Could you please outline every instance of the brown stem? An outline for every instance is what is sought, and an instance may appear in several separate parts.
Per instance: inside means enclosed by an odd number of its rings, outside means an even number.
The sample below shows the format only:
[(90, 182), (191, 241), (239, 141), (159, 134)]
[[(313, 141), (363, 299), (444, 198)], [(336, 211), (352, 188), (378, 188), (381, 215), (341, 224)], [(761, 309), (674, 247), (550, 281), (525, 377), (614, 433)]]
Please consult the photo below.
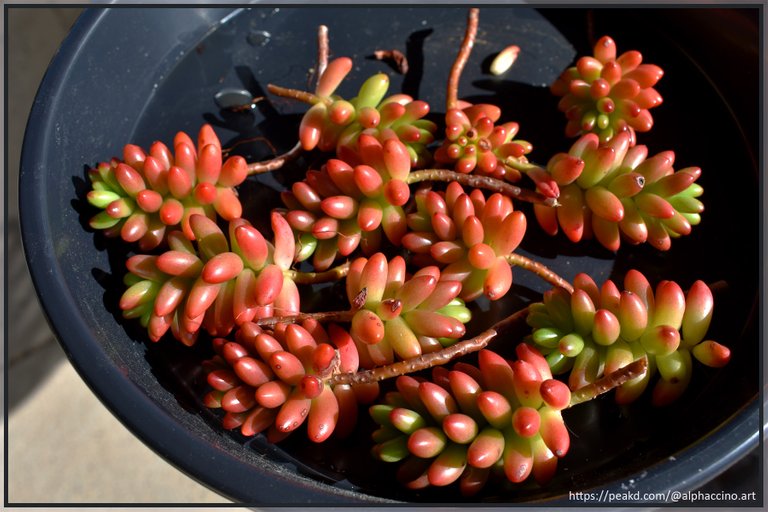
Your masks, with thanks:
[(575, 391), (571, 395), (571, 399), (569, 407), (591, 400), (602, 394), (607, 392), (629, 381), (642, 375), (647, 371), (648, 363), (647, 356), (637, 360)]
[(267, 317), (260, 319), (256, 321), (257, 325), (264, 327), (273, 327), (278, 323), (292, 324), (299, 323), (304, 321), (313, 319), (319, 322), (350, 322), (355, 312), (354, 310), (347, 310), (345, 311), (336, 311), (309, 313), (301, 313), (294, 315)]
[(409, 67), (407, 57), (400, 51), (396, 49), (390, 50), (378, 50), (374, 51), (374, 57), (378, 60), (390, 60), (400, 74), (407, 74)]
[(242, 144), (257, 142), (261, 142), (268, 146), (270, 150), (275, 154), (276, 150), (272, 143), (265, 137), (252, 137), (250, 138), (241, 140), (236, 142), (232, 145), (226, 148), (222, 148), (222, 156), (225, 158), (229, 157), (236, 147)]
[(327, 105), (331, 105), (333, 101), (331, 98), (322, 98), (310, 92), (284, 87), (268, 83), (267, 88), (269, 92), (277, 96), (293, 99), (310, 104), (324, 103)]
[(512, 265), (517, 266), (534, 273), (546, 281), (554, 285), (566, 289), (570, 294), (574, 291), (573, 286), (567, 281), (545, 265), (539, 262), (516, 253), (513, 253), (506, 256), (506, 261)]
[(334, 375), (328, 382), (332, 385), (343, 384), (359, 384), (376, 382), (440, 365), (444, 365), (456, 358), (485, 348), (491, 340), (508, 329), (521, 319), (526, 317), (528, 311), (527, 307), (516, 312), (495, 324), (490, 328), (475, 337), (460, 341), (451, 346), (435, 352), (418, 356), (413, 358), (388, 365), (354, 373), (343, 373)]
[(318, 28), (317, 38), (318, 44), (317, 67), (317, 80), (318, 82), (325, 71), (327, 67), (329, 54), (329, 50), (328, 27), (324, 25), (320, 25)]
[(299, 141), (295, 146), (285, 153), (277, 156), (269, 160), (259, 162), (249, 163), (247, 167), (249, 176), (273, 171), (281, 168), (284, 164), (297, 158), (302, 153), (302, 147)]
[(537, 192), (515, 186), (493, 177), (473, 174), (466, 174), (444, 169), (427, 169), (410, 172), (406, 182), (410, 184), (425, 181), (438, 181), (449, 182), (456, 181), (463, 185), (479, 188), (501, 193), (510, 197), (524, 201), (541, 204), (552, 207), (559, 206), (557, 198), (547, 197)]
[(467, 24), (464, 38), (458, 54), (450, 72), (447, 89), (446, 100), (446, 110), (457, 108), (458, 102), (458, 88), (460, 77), (468, 59), (474, 44), (478, 26), (479, 14), (479, 9), (475, 8), (471, 8), (468, 13)]
[(291, 269), (283, 272), (287, 276), (297, 284), (313, 284), (337, 281), (345, 277), (349, 270), (349, 261), (342, 264), (322, 272), (303, 272)]

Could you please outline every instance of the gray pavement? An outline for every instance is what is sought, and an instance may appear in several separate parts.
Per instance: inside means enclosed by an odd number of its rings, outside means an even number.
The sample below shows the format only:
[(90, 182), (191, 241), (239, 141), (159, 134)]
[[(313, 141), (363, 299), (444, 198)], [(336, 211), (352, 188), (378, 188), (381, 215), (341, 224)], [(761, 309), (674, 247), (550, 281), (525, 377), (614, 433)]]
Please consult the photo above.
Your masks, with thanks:
[(7, 10), (8, 90), (7, 132), (8, 213), (7, 217), (8, 239), (5, 255), (8, 266), (7, 278), (8, 334), (4, 371), (8, 371), (7, 408), (7, 460), (7, 483), (5, 501), (11, 505), (58, 504), (73, 506), (80, 504), (141, 504), (164, 503), (187, 504), (232, 504), (228, 500), (193, 480), (163, 460), (129, 432), (100, 402), (75, 372), (48, 327), (37, 300), (23, 257), (19, 233), (17, 192), (19, 160), (25, 125), (37, 88), (52, 57), (80, 11), (75, 8), (42, 8), (12, 7)]

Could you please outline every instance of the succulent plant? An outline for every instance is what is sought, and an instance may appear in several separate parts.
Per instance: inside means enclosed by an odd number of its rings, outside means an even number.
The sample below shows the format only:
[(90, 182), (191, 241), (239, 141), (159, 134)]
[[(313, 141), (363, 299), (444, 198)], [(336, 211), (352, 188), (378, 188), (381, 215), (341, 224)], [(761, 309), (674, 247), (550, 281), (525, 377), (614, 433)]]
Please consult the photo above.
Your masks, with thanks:
[(435, 150), (436, 163), (453, 165), (455, 171), (461, 173), (474, 173), (517, 183), (525, 173), (536, 185), (539, 191), (547, 197), (556, 197), (560, 194), (557, 186), (549, 175), (536, 166), (529, 164), (526, 155), (532, 151), (532, 146), (528, 141), (514, 139), (520, 129), (518, 123), (511, 122), (495, 125), (501, 115), (501, 111), (497, 106), (490, 104), (468, 104), (459, 101), (463, 108), (449, 108), (446, 114), (446, 137), (441, 146)]
[(368, 258), (358, 258), (351, 263), (346, 282), (347, 297), (357, 310), (352, 318), (350, 333), (357, 344), (362, 367), (367, 368), (392, 363), (396, 358), (407, 359), (438, 350), (457, 341), (465, 334), (465, 324), (471, 319), (471, 313), (458, 296), (461, 290), (461, 282), (443, 279), (437, 267), (423, 267), (411, 276), (406, 275), (405, 261), (400, 255), (388, 260), (383, 253), (377, 253)]
[(411, 166), (405, 144), (393, 138), (382, 143), (370, 135), (362, 134), (358, 144), (359, 151), (364, 163), (353, 166), (340, 159), (330, 159), (317, 171), (308, 171), (305, 180), (293, 184), (291, 190), (282, 194), (283, 201), (286, 205), (285, 217), (292, 228), (296, 231), (299, 248), (296, 260), (301, 261), (313, 256), (313, 266), (320, 271), (329, 268), (338, 256), (348, 256), (360, 245), (366, 254), (371, 254), (380, 248), (382, 233), (394, 244), (399, 244), (407, 228), (403, 208), (410, 196), (410, 189), (406, 182)]
[(631, 244), (648, 243), (660, 250), (669, 250), (673, 239), (689, 234), (693, 226), (699, 224), (704, 207), (698, 198), (703, 192), (703, 188), (695, 182), (701, 175), (701, 168), (689, 167), (675, 171), (673, 167), (675, 156), (673, 151), (665, 151), (648, 158), (648, 148), (643, 145), (630, 146), (630, 136), (624, 131), (603, 145), (595, 134), (585, 134), (575, 142), (568, 153), (558, 153), (548, 163), (547, 170), (560, 187), (559, 207), (555, 208), (537, 204), (533, 207), (537, 220), (544, 230), (551, 235), (557, 234), (559, 226), (570, 240), (576, 242), (584, 238), (595, 238), (609, 250), (618, 250), (623, 239)]
[[(501, 118), (501, 110), (497, 106), (490, 104), (478, 104), (451, 109), (446, 114), (446, 137), (441, 145), (435, 152), (435, 158), (438, 163), (453, 163), (455, 171), (464, 173), (475, 172), (500, 178), (509, 177), (512, 182), (520, 179), (520, 174), (505, 168), (503, 162), (506, 157), (512, 156), (520, 158), (532, 151), (532, 145), (526, 141), (514, 139), (519, 130), (519, 125), (513, 121), (498, 125), (494, 125)], [(513, 176), (507, 176), (507, 172), (512, 172)]]
[(193, 237), (189, 222), (190, 215), (203, 214), (214, 220), (217, 214), (227, 221), (242, 216), (242, 207), (235, 188), (244, 181), (248, 174), (246, 161), (241, 156), (231, 156), (222, 163), (222, 150), (219, 139), (210, 125), (203, 125), (199, 132), (197, 146), (187, 134), (180, 132), (174, 138), (174, 153), (163, 142), (156, 142), (150, 147), (149, 154), (136, 145), (128, 144), (123, 148), (123, 160), (113, 159), (99, 164), (88, 172), (92, 188), (87, 195), (88, 203), (102, 210), (92, 217), (89, 224), (94, 229), (103, 230), (107, 236), (119, 236), (127, 242), (138, 242), (141, 250), (152, 250), (165, 240), (166, 229), (180, 226), (189, 239)]
[(595, 43), (593, 56), (582, 56), (574, 66), (567, 69), (551, 86), (552, 93), (561, 98), (558, 107), (565, 114), (568, 121), (565, 132), (567, 136), (574, 137), (586, 133), (596, 133), (602, 142), (606, 142), (620, 133), (628, 132), (631, 146), (636, 143), (636, 132), (648, 132), (654, 123), (649, 109), (662, 104), (662, 97), (654, 87), (664, 74), (660, 66), (644, 63), (642, 55), (639, 51), (628, 51), (618, 56), (616, 43), (608, 36), (603, 36)]
[[(316, 148), (326, 152), (335, 151), (338, 157), (354, 165), (362, 162), (358, 157), (358, 139), (362, 133), (374, 137), (382, 143), (390, 139), (397, 139), (404, 143), (413, 166), (424, 166), (431, 157), (426, 147), (433, 141), (436, 124), (424, 118), (429, 112), (429, 105), (425, 102), (404, 94), (396, 94), (385, 98), (389, 85), (389, 77), (382, 73), (375, 74), (363, 82), (356, 97), (347, 100), (333, 94), (351, 69), (352, 61), (344, 56), (330, 62), (320, 78), (314, 95), (310, 95), (309, 99), (313, 104), (303, 117), (299, 129), (299, 136), (303, 149), (308, 150)], [(279, 92), (280, 88), (272, 86), (272, 92)]]
[(468, 193), (456, 182), (451, 182), (444, 192), (423, 189), (415, 195), (416, 211), (407, 215), (409, 231), (402, 239), (402, 246), (415, 253), (415, 259), (421, 264), (436, 264), (442, 267), (442, 278), (462, 282), (461, 298), (467, 302), (484, 295), (493, 301), (502, 298), (510, 289), (512, 282), (512, 271), (506, 257), (516, 249), (523, 237), (526, 229), (526, 216), (520, 211), (515, 211), (511, 199), (496, 192), (486, 199), (481, 190), (475, 189)]
[(297, 286), (286, 272), (293, 261), (295, 246), (292, 232), (284, 219), (276, 212), (272, 216), (272, 225), (275, 236), (274, 245), (266, 241), (260, 232), (243, 219), (234, 219), (229, 226), (229, 239), (216, 223), (203, 215), (196, 214), (190, 215), (190, 228), (197, 246), (178, 231), (169, 234), (168, 239), (170, 249), (159, 255), (138, 254), (130, 257), (127, 262), (128, 273), (124, 280), (128, 287), (121, 297), (120, 305), (124, 318), (139, 318), (143, 326), (147, 327), (150, 340), (157, 341), (170, 329), (174, 336), (188, 346), (194, 344), (201, 327), (214, 336), (225, 336), (236, 326), (255, 318), (270, 317), (277, 312), (284, 315), (299, 313), (299, 294)]
[(300, 324), (277, 324), (273, 330), (264, 330), (253, 322), (245, 322), (237, 332), (235, 342), (216, 337), (212, 342), (216, 355), (205, 363), (207, 382), (213, 389), (207, 393), (203, 401), (208, 408), (225, 410), (222, 422), (225, 429), (239, 428), (243, 435), (252, 436), (265, 431), (269, 442), (279, 442), (306, 422), (308, 439), (319, 444), (334, 434), (339, 438), (349, 435), (357, 423), (358, 403), (371, 403), (378, 394), (378, 384), (346, 384), (330, 385), (329, 378), (336, 372), (357, 372), (359, 361), (354, 343), (348, 334), (339, 326), (331, 324), (327, 331), (316, 321), (308, 320)]
[(720, 367), (726, 364), (731, 356), (728, 348), (712, 340), (705, 339), (713, 313), (714, 300), (710, 288), (702, 281), (695, 281), (686, 294), (675, 281), (660, 281), (654, 290), (645, 276), (637, 270), (630, 270), (625, 276), (623, 292), (609, 279), (599, 288), (589, 276), (580, 273), (574, 280), (574, 292), (570, 294), (561, 288), (555, 288), (545, 293), (543, 302), (530, 305), (527, 323), (534, 329), (527, 341), (543, 352), (554, 374), (569, 373), (569, 385), (574, 391), (640, 358), (648, 357), (650, 369), (642, 375), (625, 383), (616, 389), (616, 402), (629, 403), (637, 399), (648, 386), (655, 373), (661, 376), (653, 389), (652, 401), (657, 405), (665, 405), (677, 399), (687, 387), (693, 370), (692, 357), (707, 366)]
[(513, 483), (523, 482), (532, 475), (539, 484), (547, 482), (555, 472), (558, 458), (562, 458), (569, 449), (570, 439), (560, 411), (570, 404), (570, 391), (564, 383), (554, 379), (544, 358), (533, 348), (521, 343), (517, 349), (518, 360), (511, 362), (488, 349), (478, 353), (479, 367), (458, 362), (450, 372), (442, 367), (434, 369), (432, 381), (402, 375), (396, 380), (397, 391), (386, 395), (383, 403), (369, 407), (370, 414), (380, 427), (373, 434), (375, 445), (372, 451), (375, 457), (386, 462), (404, 461), (397, 476), (402, 484), (411, 489), (418, 489), (430, 486), (446, 486), (458, 481), (462, 494), (471, 495), (481, 490), (492, 474), (500, 473)]

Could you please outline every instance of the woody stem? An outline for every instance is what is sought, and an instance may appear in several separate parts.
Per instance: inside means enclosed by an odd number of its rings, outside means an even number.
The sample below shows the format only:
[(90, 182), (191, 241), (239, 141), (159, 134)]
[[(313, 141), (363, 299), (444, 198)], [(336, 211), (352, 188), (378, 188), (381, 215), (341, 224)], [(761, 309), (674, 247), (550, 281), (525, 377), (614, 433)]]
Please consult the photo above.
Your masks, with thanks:
[(268, 83), (267, 88), (269, 92), (277, 96), (293, 99), (313, 105), (319, 103), (324, 103), (328, 105), (332, 104), (333, 99), (327, 98), (322, 98), (313, 93), (309, 92), (280, 86)]
[(528, 311), (527, 307), (516, 312), (495, 324), (490, 328), (475, 337), (460, 341), (453, 345), (435, 352), (421, 355), (416, 357), (388, 365), (354, 373), (343, 373), (334, 375), (328, 382), (332, 385), (343, 384), (359, 384), (375, 382), (411, 373), (447, 363), (454, 359), (483, 349), (496, 337), (507, 330), (521, 319), (526, 317)]
[(620, 386), (628, 381), (640, 376), (646, 372), (648, 364), (647, 356), (641, 358), (575, 391), (571, 395), (571, 399), (569, 407), (591, 400), (602, 394)]
[(540, 204), (551, 207), (559, 206), (557, 199), (552, 197), (547, 197), (540, 193), (518, 187), (504, 181), (488, 176), (461, 173), (444, 169), (425, 169), (411, 172), (406, 180), (408, 184), (418, 183), (424, 181), (435, 181), (450, 182), (455, 181), (467, 186), (476, 188), (480, 188), (494, 192), (498, 192), (509, 197), (532, 203)]
[(247, 166), (249, 176), (273, 171), (281, 168), (284, 164), (297, 158), (301, 154), (302, 150), (301, 144), (297, 143), (295, 146), (285, 153), (277, 156), (269, 160), (258, 162), (249, 163)]
[(355, 312), (354, 310), (346, 310), (344, 311), (334, 311), (310, 313), (301, 313), (294, 315), (267, 317), (255, 321), (256, 324), (262, 327), (273, 327), (277, 324), (283, 323), (286, 324), (293, 324), (300, 323), (306, 320), (315, 320), (319, 322), (350, 322)]
[(506, 260), (510, 265), (517, 266), (534, 273), (546, 281), (554, 285), (566, 289), (569, 293), (573, 293), (573, 286), (567, 281), (545, 265), (539, 262), (516, 253), (513, 253), (506, 256)]

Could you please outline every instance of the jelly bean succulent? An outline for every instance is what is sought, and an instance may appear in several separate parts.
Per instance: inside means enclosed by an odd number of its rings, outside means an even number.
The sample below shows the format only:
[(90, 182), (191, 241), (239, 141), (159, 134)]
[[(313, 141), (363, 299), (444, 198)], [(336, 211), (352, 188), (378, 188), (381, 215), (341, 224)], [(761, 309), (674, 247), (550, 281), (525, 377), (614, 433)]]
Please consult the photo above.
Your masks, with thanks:
[(352, 316), (350, 333), (358, 345), (361, 356), (367, 362), (366, 367), (380, 366), (393, 362), (396, 356), (401, 359), (410, 359), (454, 343), (466, 333), (465, 324), (471, 319), (471, 313), (459, 296), (462, 287), (460, 282), (444, 278), (436, 266), (424, 266), (411, 276), (407, 276), (405, 261), (402, 257), (397, 256), (388, 261), (384, 253), (376, 253), (370, 259), (358, 258), (351, 263), (346, 282), (347, 293), (350, 303), (359, 303), (360, 308)]
[(290, 192), (283, 192), (282, 197), (287, 207), (285, 218), (296, 233), (299, 246), (298, 260), (302, 261), (312, 256), (314, 268), (322, 270), (329, 268), (337, 258), (349, 256), (359, 246), (370, 255), (381, 247), (382, 233), (391, 243), (398, 244), (406, 230), (406, 220), (403, 208), (410, 196), (410, 190), (406, 182), (411, 166), (407, 150), (404, 144), (395, 138), (382, 143), (370, 135), (361, 134), (358, 147), (363, 163), (353, 166), (340, 159), (330, 159), (317, 171), (308, 171), (305, 180), (292, 184)]
[(551, 85), (551, 92), (561, 98), (558, 107), (567, 117), (566, 135), (571, 137), (594, 132), (604, 143), (620, 133), (628, 133), (631, 145), (636, 144), (636, 132), (647, 132), (653, 127), (653, 118), (648, 110), (662, 104), (662, 97), (654, 87), (663, 76), (663, 70), (657, 65), (644, 63), (641, 52), (632, 50), (617, 56), (617, 45), (610, 36), (604, 36), (595, 43), (593, 56), (584, 56), (578, 59), (575, 66), (569, 68)]
[(197, 214), (190, 215), (190, 228), (195, 241), (190, 241), (179, 231), (168, 234), (169, 250), (157, 255), (139, 254), (130, 257), (127, 262), (128, 273), (124, 280), (128, 287), (121, 297), (120, 304), (124, 318), (140, 318), (152, 341), (158, 341), (169, 329), (177, 339), (188, 345), (194, 344), (201, 327), (214, 336), (226, 336), (236, 325), (261, 317), (270, 317), (277, 311), (283, 314), (299, 313), (299, 292), (294, 280), (288, 274), (295, 250), (293, 235), (285, 220), (277, 213), (272, 214), (272, 224), (275, 235), (274, 245), (266, 241), (260, 232), (243, 219), (236, 219), (230, 222), (227, 236), (215, 222), (203, 215)]
[(402, 462), (397, 478), (409, 489), (449, 485), (457, 482), (462, 494), (471, 495), (480, 492), (493, 473), (501, 473), (512, 483), (521, 483), (531, 476), (540, 484), (545, 484), (554, 474), (558, 459), (565, 456), (570, 446), (570, 437), (560, 411), (570, 404), (570, 391), (564, 383), (554, 379), (546, 360), (535, 350), (522, 343), (517, 349), (518, 359), (510, 362), (490, 350), (479, 351), (479, 367), (460, 362), (450, 371), (440, 367), (434, 368), (432, 380), (419, 380), (410, 376), (397, 377), (397, 392), (387, 394), (383, 403), (370, 407), (370, 414), (379, 427), (373, 434), (375, 456), (385, 462)]
[(532, 146), (529, 142), (515, 139), (519, 129), (519, 124), (511, 121), (498, 126), (494, 125), (501, 118), (501, 110), (493, 104), (479, 104), (449, 110), (446, 115), (446, 137), (442, 144), (435, 152), (435, 157), (438, 163), (453, 163), (456, 171), (466, 173), (475, 171), (483, 174), (504, 177), (511, 172), (511, 181), (517, 181), (520, 177), (519, 173), (505, 167), (503, 163), (507, 157), (519, 158), (531, 152)]
[(354, 66), (352, 60), (342, 56), (330, 62), (320, 77), (314, 94), (302, 92), (271, 85), (270, 89), (273, 93), (302, 100), (312, 104), (302, 119), (299, 129), (299, 139), (303, 150), (317, 149), (328, 152), (334, 151), (340, 158), (355, 165), (360, 162), (359, 137), (364, 133), (382, 142), (392, 139), (403, 141), (412, 164), (421, 168), (432, 158), (426, 147), (434, 140), (435, 123), (425, 118), (429, 111), (429, 104), (405, 94), (397, 94), (385, 97), (389, 88), (390, 79), (385, 73), (377, 73), (364, 81), (355, 97), (349, 100), (333, 94)]
[[(335, 93), (355, 65), (349, 57), (328, 60), (327, 27), (319, 29), (318, 80), (313, 93), (270, 84), (270, 93), (310, 104), (297, 127), (297, 145), (287, 153), (263, 162), (250, 162), (222, 147), (212, 125), (201, 127), (196, 144), (181, 131), (174, 139), (173, 152), (157, 141), (146, 151), (128, 143), (122, 156), (87, 172), (92, 186), (85, 199), (97, 210), (89, 227), (139, 246), (127, 259), (124, 291), (117, 305), (126, 319), (138, 319), (152, 343), (170, 337), (207, 354), (202, 366), (206, 387), (200, 403), (218, 417), (223, 428), (276, 443), (301, 429), (314, 444), (350, 436), (367, 423), (358, 419), (366, 409), (377, 426), (372, 435), (374, 459), (399, 465), (396, 478), (409, 490), (455, 485), (465, 496), (475, 496), (498, 480), (544, 486), (554, 475), (560, 458), (568, 457), (571, 440), (562, 411), (613, 390), (616, 402), (631, 405), (649, 388), (654, 405), (674, 403), (690, 384), (695, 361), (716, 369), (729, 362), (730, 350), (707, 335), (714, 313), (714, 293), (699, 279), (685, 290), (670, 277), (653, 285), (638, 269), (625, 273), (622, 290), (610, 279), (600, 287), (582, 272), (571, 283), (537, 260), (522, 256), (530, 211), (547, 234), (563, 232), (571, 242), (593, 238), (612, 251), (647, 242), (654, 250), (671, 251), (671, 239), (689, 234), (703, 212), (698, 166), (675, 170), (672, 150), (649, 157), (649, 147), (635, 143), (636, 133), (652, 129), (650, 109), (662, 101), (653, 87), (663, 73), (633, 50), (617, 57), (614, 40), (605, 37), (550, 87), (568, 117), (567, 134), (578, 138), (567, 152), (557, 152), (544, 167), (526, 160), (533, 145), (517, 138), (519, 126), (492, 103), (472, 104), (459, 99), (458, 82), (477, 33), (478, 9), (470, 9), (464, 39), (447, 81), (444, 140), (436, 141), (437, 125), (428, 118), (430, 104), (401, 93), (387, 96), (390, 80), (384, 72), (363, 80), (356, 97), (347, 100)], [(303, 173), (279, 191), (284, 206), (268, 212), (271, 233), (255, 228), (267, 223), (245, 218), (243, 205), (253, 200), (239, 188), (250, 175), (278, 171), (290, 161)], [(514, 290), (512, 268), (516, 266), (532, 272), (553, 287), (540, 296)], [(482, 325), (486, 307), (512, 295), (521, 307), (490, 326)], [(516, 353), (514, 361), (500, 356), (505, 342)], [(338, 281), (322, 291), (310, 285)], [(533, 186), (517, 187), (525, 174)], [(526, 47), (508, 44), (515, 56)], [(475, 352), (477, 364), (460, 359)], [(328, 305), (318, 312), (306, 304)]]
[(333, 435), (343, 438), (352, 432), (357, 421), (359, 403), (370, 403), (378, 394), (378, 384), (351, 385), (347, 384), (330, 385), (327, 381), (334, 370), (353, 372), (357, 370), (359, 360), (355, 346), (349, 334), (335, 324), (331, 324), (327, 330), (314, 320), (308, 320), (298, 324), (276, 324), (272, 330), (264, 330), (254, 323), (247, 322), (238, 330), (235, 342), (215, 337), (212, 342), (216, 355), (205, 363), (207, 381), (212, 389), (203, 399), (207, 407), (226, 411), (221, 424), (227, 429), (239, 429), (244, 436), (252, 436), (265, 431), (270, 442), (276, 442), (283, 439), (306, 423), (307, 436), (314, 442), (323, 442)]
[(477, 188), (468, 195), (458, 183), (454, 182), (449, 184), (444, 193), (423, 189), (416, 198), (416, 211), (408, 215), (408, 226), (412, 231), (403, 237), (403, 246), (416, 254), (424, 262), (433, 261), (442, 267), (443, 278), (462, 282), (461, 298), (469, 301), (484, 295), (492, 300), (501, 299), (512, 286), (512, 273), (508, 259), (522, 240), (526, 229), (526, 217), (521, 211), (515, 211), (512, 202), (508, 197), (496, 193), (487, 198)]
[(573, 242), (592, 237), (609, 250), (618, 251), (622, 240), (634, 245), (647, 243), (662, 251), (669, 250), (673, 239), (690, 234), (692, 227), (700, 223), (704, 205), (698, 198), (703, 194), (703, 188), (696, 182), (702, 171), (698, 166), (674, 170), (675, 155), (673, 151), (664, 151), (648, 158), (648, 148), (643, 145), (630, 146), (630, 135), (624, 131), (603, 145), (593, 133), (581, 136), (567, 153), (559, 153), (550, 160), (546, 170), (560, 186), (559, 208), (553, 208), (539, 204), (533, 207), (538, 222), (547, 233), (554, 235), (560, 229)]
[(142, 250), (151, 250), (161, 245), (169, 228), (180, 227), (189, 238), (193, 237), (189, 221), (192, 214), (202, 214), (212, 219), (218, 216), (228, 221), (242, 216), (242, 208), (235, 188), (243, 182), (248, 174), (246, 161), (243, 157), (234, 155), (222, 162), (222, 148), (218, 137), (210, 125), (204, 125), (199, 132), (197, 146), (185, 132), (179, 132), (173, 140), (173, 152), (162, 142), (153, 142), (148, 153), (138, 146), (129, 143), (123, 150), (123, 160), (113, 158), (109, 163), (103, 162), (88, 172), (92, 189), (87, 195), (88, 203), (102, 210), (90, 219), (89, 227), (104, 231), (107, 236), (120, 236), (125, 242), (138, 242)]
[(648, 358), (650, 369), (643, 375), (616, 388), (615, 397), (618, 403), (629, 403), (637, 399), (647, 387), (655, 374), (660, 376), (652, 390), (652, 401), (658, 405), (666, 405), (677, 399), (687, 387), (693, 371), (693, 358), (710, 367), (723, 367), (730, 359), (730, 350), (718, 342), (705, 338), (715, 308), (711, 289), (702, 281), (695, 281), (686, 294), (676, 282), (667, 280), (659, 282), (655, 290), (641, 272), (632, 269), (624, 277), (624, 291), (608, 279), (600, 288), (587, 274), (579, 274), (574, 281), (574, 290), (571, 294), (559, 287), (544, 293), (543, 302), (530, 305), (527, 322), (534, 330), (527, 341), (543, 352), (554, 374), (568, 373), (569, 386), (575, 390), (592, 383), (597, 379), (641, 358)]

